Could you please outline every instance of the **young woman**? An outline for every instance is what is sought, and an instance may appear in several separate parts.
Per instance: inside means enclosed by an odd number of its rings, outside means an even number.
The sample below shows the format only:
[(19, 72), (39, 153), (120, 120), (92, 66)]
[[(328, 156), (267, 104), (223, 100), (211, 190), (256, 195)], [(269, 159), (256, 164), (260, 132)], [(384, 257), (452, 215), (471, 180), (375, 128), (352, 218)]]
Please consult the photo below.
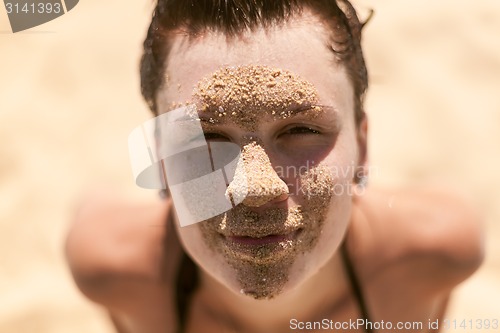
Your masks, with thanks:
[[(119, 332), (135, 333), (178, 332), (365, 332), (437, 332), (452, 289), (476, 270), (482, 260), (482, 243), (476, 215), (459, 200), (433, 189), (391, 190), (365, 188), (367, 122), (362, 102), (367, 85), (367, 75), (360, 44), (362, 26), (348, 1), (181, 0), (159, 1), (147, 36), (141, 70), (143, 94), (156, 116), (167, 115), (187, 106), (195, 110), (207, 146), (228, 142), (239, 146), (237, 165), (225, 188), (209, 187), (190, 192), (202, 212), (212, 196), (224, 195), (235, 207), (187, 226), (176, 195), (143, 206), (112, 195), (98, 195), (84, 204), (67, 239), (67, 255), (76, 283), (85, 295), (108, 309)], [(175, 165), (175, 158), (169, 164), (183, 174), (186, 164)], [(173, 190), (167, 167), (167, 180)]]

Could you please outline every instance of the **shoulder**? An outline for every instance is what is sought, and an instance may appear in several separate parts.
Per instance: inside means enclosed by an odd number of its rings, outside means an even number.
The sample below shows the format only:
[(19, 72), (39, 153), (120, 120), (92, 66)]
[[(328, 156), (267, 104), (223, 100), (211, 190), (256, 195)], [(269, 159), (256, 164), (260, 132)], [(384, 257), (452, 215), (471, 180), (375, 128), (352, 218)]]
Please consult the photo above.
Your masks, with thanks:
[(360, 258), (370, 258), (370, 253), (377, 253), (378, 259), (373, 261), (373, 269), (383, 272), (390, 266), (390, 271), (407, 272), (424, 283), (429, 282), (437, 291), (452, 287), (470, 276), (480, 265), (483, 259), (483, 244), (482, 223), (480, 215), (461, 197), (445, 190), (427, 188), (419, 189), (392, 190), (373, 189), (367, 190), (366, 194), (356, 199), (354, 214), (358, 216), (358, 235), (364, 239), (358, 252)]
[(156, 200), (152, 202), (135, 201), (127, 197), (108, 192), (96, 192), (82, 199), (71, 222), (65, 245), (65, 253), (71, 272), (78, 287), (88, 298), (103, 304), (122, 288), (142, 279), (157, 280), (161, 278), (161, 266), (163, 257), (166, 252), (165, 246), (171, 246), (175, 244), (164, 244), (167, 237), (166, 223), (170, 208), (164, 201)]

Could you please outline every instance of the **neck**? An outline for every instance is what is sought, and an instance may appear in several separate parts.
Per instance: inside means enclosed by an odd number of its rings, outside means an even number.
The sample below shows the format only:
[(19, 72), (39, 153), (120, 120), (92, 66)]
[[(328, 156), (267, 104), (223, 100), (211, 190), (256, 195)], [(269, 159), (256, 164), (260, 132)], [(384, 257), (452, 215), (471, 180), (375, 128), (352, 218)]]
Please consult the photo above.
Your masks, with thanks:
[(200, 299), (204, 305), (214, 317), (222, 322), (226, 321), (234, 323), (245, 331), (254, 332), (271, 331), (275, 332), (284, 331), (288, 332), (290, 320), (294, 318), (301, 321), (314, 320), (320, 320), (329, 316), (332, 312), (333, 308), (344, 301), (349, 292), (349, 284), (346, 278), (340, 252), (338, 250), (321, 270), (296, 287), (270, 300), (256, 300), (248, 296), (235, 293), (204, 272), (200, 270), (201, 278)]

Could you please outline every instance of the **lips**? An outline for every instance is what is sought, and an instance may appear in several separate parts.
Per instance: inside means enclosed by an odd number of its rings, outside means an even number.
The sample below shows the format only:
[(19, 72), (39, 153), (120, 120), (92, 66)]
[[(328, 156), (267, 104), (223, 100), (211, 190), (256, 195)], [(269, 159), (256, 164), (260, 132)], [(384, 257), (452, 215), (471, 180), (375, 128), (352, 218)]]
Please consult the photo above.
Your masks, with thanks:
[(236, 240), (244, 240), (244, 238), (267, 238), (271, 236), (285, 236), (305, 227), (304, 219), (300, 208), (287, 210), (281, 209), (277, 209), (269, 210), (264, 213), (258, 213), (238, 207), (227, 213), (220, 219), (213, 219), (211, 225), (217, 233), (227, 238), (235, 237)]
[(302, 242), (303, 229), (301, 228), (286, 233), (270, 234), (260, 237), (256, 237), (245, 235), (232, 235), (226, 236), (219, 234), (223, 251), (234, 259), (261, 264), (276, 262), (283, 259), (286, 255), (296, 251)]
[(243, 236), (226, 236), (226, 239), (233, 243), (252, 246), (252, 245), (257, 246), (270, 244), (284, 242), (294, 240), (302, 229), (298, 229), (293, 231), (286, 233), (273, 234), (261, 237)]

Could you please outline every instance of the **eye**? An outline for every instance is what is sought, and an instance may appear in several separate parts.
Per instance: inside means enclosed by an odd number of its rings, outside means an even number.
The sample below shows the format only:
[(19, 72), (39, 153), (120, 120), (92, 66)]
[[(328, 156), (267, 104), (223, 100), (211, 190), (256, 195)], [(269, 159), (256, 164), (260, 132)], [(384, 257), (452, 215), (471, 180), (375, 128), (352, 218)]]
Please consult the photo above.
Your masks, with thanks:
[(295, 126), (297, 127), (293, 127), (285, 131), (283, 134), (300, 135), (316, 134), (320, 134), (320, 132), (310, 127), (304, 126)]

